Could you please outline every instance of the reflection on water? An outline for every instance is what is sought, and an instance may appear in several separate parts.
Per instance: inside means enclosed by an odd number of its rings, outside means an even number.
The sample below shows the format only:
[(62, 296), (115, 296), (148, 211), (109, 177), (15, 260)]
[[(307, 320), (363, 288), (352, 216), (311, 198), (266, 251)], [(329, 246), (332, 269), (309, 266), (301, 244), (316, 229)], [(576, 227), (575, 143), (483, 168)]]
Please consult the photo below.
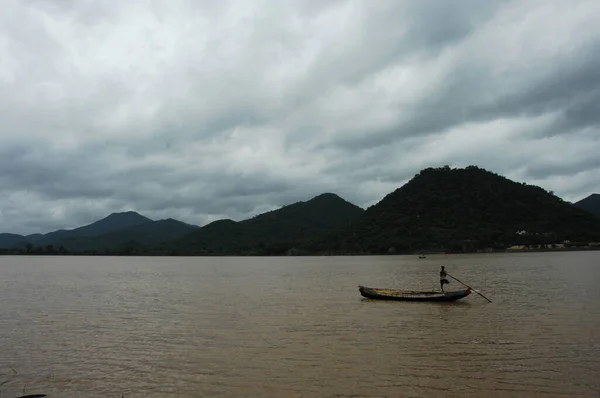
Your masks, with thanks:
[[(352, 397), (579, 396), (597, 397), (600, 393), (600, 252), (431, 256), (421, 260), (414, 256), (366, 257), (272, 258), (0, 257), (0, 397), (13, 397), (23, 393), (44, 393), (51, 397), (195, 397)], [(440, 265), (493, 300), (491, 304), (475, 294), (454, 303), (410, 303), (366, 300), (361, 297), (356, 285), (427, 290), (438, 289), (438, 272)], [(448, 290), (461, 287), (453, 280)]]

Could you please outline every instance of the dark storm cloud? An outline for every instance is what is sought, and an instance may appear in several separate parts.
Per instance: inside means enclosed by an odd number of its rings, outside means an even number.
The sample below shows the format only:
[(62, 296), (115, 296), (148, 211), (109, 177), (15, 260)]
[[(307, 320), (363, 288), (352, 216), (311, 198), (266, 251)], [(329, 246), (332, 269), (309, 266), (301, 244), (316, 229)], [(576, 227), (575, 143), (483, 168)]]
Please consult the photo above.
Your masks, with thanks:
[(363, 207), (374, 203), (426, 167), (478, 165), (517, 180), (537, 183), (572, 201), (599, 190), (597, 151), (599, 131), (600, 69), (600, 6), (594, 1), (559, 2), (469, 1), (453, 2), (332, 0), (276, 2), (176, 0), (164, 3), (150, 0), (87, 2), (64, 0), (8, 0), (0, 17), (0, 223), (3, 231), (28, 233), (81, 225), (116, 211), (135, 210), (152, 218), (174, 217), (198, 225), (220, 218), (239, 219), (331, 191)]
[(549, 176), (567, 176), (575, 174), (583, 170), (593, 170), (600, 171), (600, 157), (597, 156), (589, 157), (582, 159), (562, 159), (558, 158), (554, 161), (550, 161), (533, 165), (526, 168), (526, 175), (536, 179), (541, 179), (546, 178)]
[(339, 137), (337, 143), (346, 146), (351, 150), (386, 145), (395, 140), (427, 134), (435, 134), (465, 123), (480, 123), (505, 118), (535, 117), (554, 112), (562, 113), (561, 121), (542, 134), (547, 135), (571, 132), (589, 125), (597, 126), (600, 115), (600, 111), (597, 100), (600, 96), (600, 42), (595, 42), (586, 46), (568, 51), (564, 59), (556, 59), (540, 68), (525, 72), (518, 76), (516, 84), (509, 84), (516, 78), (510, 74), (495, 76), (486, 69), (481, 69), (466, 62), (448, 73), (448, 77), (438, 88), (432, 97), (413, 105), (409, 110), (397, 109), (398, 113), (407, 112), (408, 116), (405, 120), (379, 131), (348, 137)]

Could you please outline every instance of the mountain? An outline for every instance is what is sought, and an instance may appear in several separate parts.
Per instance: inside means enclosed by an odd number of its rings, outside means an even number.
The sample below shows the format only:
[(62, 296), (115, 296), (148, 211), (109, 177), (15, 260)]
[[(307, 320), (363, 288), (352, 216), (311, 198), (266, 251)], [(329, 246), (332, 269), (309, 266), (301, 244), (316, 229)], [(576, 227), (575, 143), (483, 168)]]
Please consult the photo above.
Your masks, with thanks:
[(360, 216), (364, 210), (332, 193), (325, 193), (306, 201), (302, 201), (238, 222), (231, 220), (220, 220), (213, 222), (170, 244), (160, 249), (180, 253), (195, 254), (281, 254), (294, 247), (312, 240), (321, 238), (346, 226), (353, 220)]
[(38, 233), (34, 233), (36, 234), (31, 234), (24, 237), (30, 242), (37, 242), (41, 240), (43, 238), (44, 234)]
[(446, 166), (441, 168), (428, 168), (423, 170), (403, 186), (390, 193), (375, 205), (370, 207), (349, 226), (339, 233), (331, 235), (309, 248), (314, 251), (350, 254), (364, 253), (411, 252), (422, 250), (441, 251), (471, 251), (478, 248), (503, 247), (513, 244), (532, 244), (561, 242), (565, 240), (584, 241), (600, 239), (600, 221), (585, 211), (564, 201), (539, 187), (518, 183), (475, 166), (453, 169)]
[(515, 244), (537, 245), (558, 244), (569, 240), (573, 246), (600, 239), (600, 219), (591, 214), (600, 196), (595, 194), (575, 204), (568, 203), (539, 187), (516, 182), (499, 175), (474, 166), (452, 169), (447, 166), (440, 168), (428, 168), (421, 171), (405, 184), (387, 195), (377, 204), (364, 210), (334, 194), (327, 193), (240, 221), (227, 219), (215, 221), (201, 228), (171, 219), (155, 221), (134, 212), (114, 213), (101, 220), (79, 228), (32, 235), (0, 234), (0, 254), (65, 254), (66, 250), (72, 253), (106, 254), (183, 255), (271, 255), (294, 254), (367, 254), (408, 253), (421, 251), (468, 252), (480, 249), (502, 249)]
[(114, 250), (119, 247), (134, 242), (139, 245), (154, 245), (171, 241), (183, 237), (200, 227), (192, 225), (173, 219), (166, 219), (164, 220), (152, 221), (115, 230), (94, 236), (76, 236), (64, 238), (57, 241), (55, 245), (60, 245), (73, 252), (90, 251), (96, 251), (100, 252)]
[(154, 221), (133, 211), (127, 211), (129, 212), (113, 213), (100, 220), (84, 226), (69, 230), (62, 229), (42, 235), (38, 234), (28, 237), (28, 241), (37, 246), (56, 245), (61, 241), (84, 237), (91, 237), (101, 235), (113, 231), (134, 226), (140, 226)]
[(575, 203), (574, 205), (595, 215), (600, 217), (600, 194), (591, 194), (591, 195)]
[(23, 245), (27, 243), (27, 238), (24, 236), (16, 234), (8, 233), (0, 233), (0, 249), (7, 248), (18, 245), (23, 244)]

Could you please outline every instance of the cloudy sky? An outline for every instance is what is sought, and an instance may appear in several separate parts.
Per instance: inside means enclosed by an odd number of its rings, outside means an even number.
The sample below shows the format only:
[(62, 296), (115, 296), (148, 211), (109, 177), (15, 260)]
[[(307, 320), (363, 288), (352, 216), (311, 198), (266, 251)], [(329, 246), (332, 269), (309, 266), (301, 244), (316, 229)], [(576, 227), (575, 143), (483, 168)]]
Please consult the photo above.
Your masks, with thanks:
[(218, 218), (240, 219), (325, 192), (334, 192), (360, 206), (372, 205), (426, 167), (477, 165), (516, 180), (539, 185), (572, 202), (600, 190), (600, 6), (599, 0), (447, 1), (353, 0), (218, 0), (3, 0), (0, 16), (0, 232), (33, 233), (80, 226), (117, 211), (134, 210), (155, 219), (171, 217), (200, 225)]

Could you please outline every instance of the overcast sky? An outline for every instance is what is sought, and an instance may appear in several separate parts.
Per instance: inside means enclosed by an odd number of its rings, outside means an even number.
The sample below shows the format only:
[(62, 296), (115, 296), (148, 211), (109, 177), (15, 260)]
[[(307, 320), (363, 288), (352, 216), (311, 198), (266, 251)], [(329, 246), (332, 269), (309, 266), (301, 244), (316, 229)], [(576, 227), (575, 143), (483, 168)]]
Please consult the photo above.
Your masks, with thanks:
[(390, 0), (216, 1), (190, 0), (3, 0), (0, 16), (0, 232), (33, 233), (80, 226), (117, 211), (135, 210), (153, 219), (171, 217), (201, 225), (219, 218), (239, 219), (330, 191), (362, 207), (374, 204), (426, 167), (476, 165), (518, 181), (539, 185), (572, 202), (600, 191), (600, 1), (567, 0), (487, 1)]

